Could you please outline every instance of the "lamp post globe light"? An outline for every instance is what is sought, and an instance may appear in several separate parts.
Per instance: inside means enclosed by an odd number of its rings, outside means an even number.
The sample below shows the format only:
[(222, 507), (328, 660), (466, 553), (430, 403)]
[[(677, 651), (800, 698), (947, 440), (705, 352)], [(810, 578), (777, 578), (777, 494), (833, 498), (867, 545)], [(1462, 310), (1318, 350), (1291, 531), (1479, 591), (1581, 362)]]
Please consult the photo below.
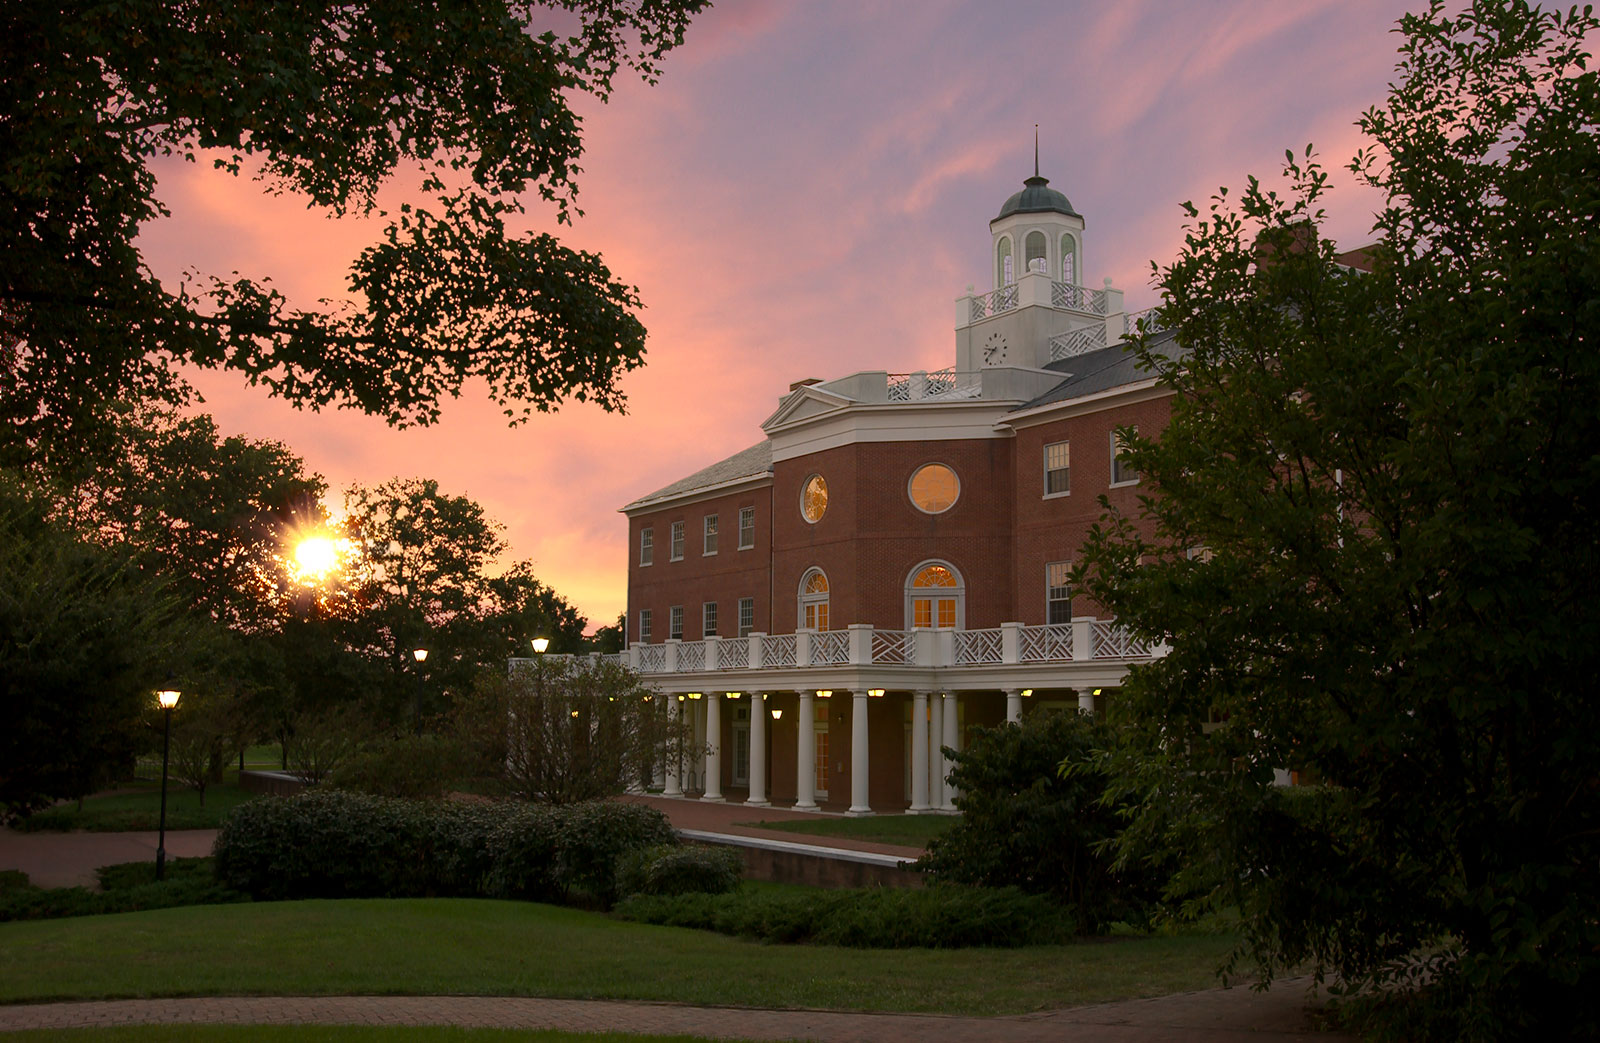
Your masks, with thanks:
[(167, 797), (167, 785), (170, 750), (170, 732), (172, 712), (179, 700), (181, 693), (177, 690), (170, 689), (157, 692), (158, 703), (164, 714), (164, 733), (158, 838), (158, 845), (156, 855), (156, 881), (163, 881), (165, 859), (164, 840)]
[(536, 696), (542, 701), (542, 659), (549, 646), (549, 639), (544, 637), (533, 638), (531, 643), (536, 656)]

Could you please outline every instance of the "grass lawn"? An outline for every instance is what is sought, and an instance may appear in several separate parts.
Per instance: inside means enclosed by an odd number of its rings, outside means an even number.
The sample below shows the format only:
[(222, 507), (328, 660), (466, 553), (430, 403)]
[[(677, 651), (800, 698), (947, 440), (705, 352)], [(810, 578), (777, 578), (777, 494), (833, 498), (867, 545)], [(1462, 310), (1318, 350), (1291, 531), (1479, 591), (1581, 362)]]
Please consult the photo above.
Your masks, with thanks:
[(711, 1043), (699, 1036), (643, 1036), (620, 1033), (574, 1033), (551, 1030), (464, 1028), (444, 1026), (305, 1026), (173, 1025), (169, 1024), (62, 1030), (31, 1030), (4, 1034), (5, 1043), (352, 1043)]
[(945, 833), (959, 821), (959, 817), (942, 815), (887, 815), (859, 818), (835, 818), (811, 820), (770, 820), (734, 823), (741, 826), (815, 835), (838, 837), (915, 847), (925, 847), (928, 841)]
[[(158, 828), (160, 815), (160, 782), (139, 780), (122, 787), (130, 791), (86, 798), (80, 811), (75, 803), (66, 803), (39, 811), (22, 822), (18, 828), (24, 831), (109, 831), (154, 830)], [(203, 808), (195, 791), (169, 781), (167, 805), (167, 829), (216, 828), (229, 809), (255, 796), (238, 787), (234, 773), (230, 772), (229, 782), (207, 786)]]
[(861, 950), (815, 946), (766, 945), (694, 930), (625, 923), (594, 913), (540, 904), (466, 899), (315, 901), (191, 907), (57, 920), (0, 924), (0, 1002), (151, 996), (258, 994), (471, 994), (669, 1001), (697, 1004), (875, 1010), (982, 1015), (1031, 1011), (1207, 988), (1234, 938), (1202, 934), (1091, 941), (1073, 945), (1001, 950)]

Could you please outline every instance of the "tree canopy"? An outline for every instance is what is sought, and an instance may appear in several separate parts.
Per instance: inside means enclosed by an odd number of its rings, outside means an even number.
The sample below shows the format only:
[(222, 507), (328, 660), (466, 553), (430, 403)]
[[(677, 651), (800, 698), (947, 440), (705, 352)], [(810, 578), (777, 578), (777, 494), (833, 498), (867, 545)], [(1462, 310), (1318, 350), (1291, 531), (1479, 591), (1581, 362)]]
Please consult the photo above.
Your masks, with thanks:
[[(515, 230), (530, 194), (566, 223), (575, 209), (582, 123), (568, 102), (576, 91), (604, 98), (624, 66), (652, 81), (703, 0), (559, 0), (472, 4), (199, 2), (8, 4), (0, 13), (0, 237), (0, 444), (11, 463), (71, 453), (103, 435), (106, 410), (119, 399), (186, 400), (181, 364), (233, 370), (301, 407), (356, 407), (397, 424), (428, 423), (468, 379), (479, 380), (513, 419), (575, 397), (615, 410), (623, 400), (616, 378), (641, 363), (645, 336), (635, 289), (617, 280), (597, 255), (566, 247), (551, 233)], [(297, 193), (329, 214), (377, 214), (383, 233), (351, 263), (348, 302), (291, 303), (264, 275), (186, 271), (174, 286), (151, 273), (136, 237), (168, 212), (157, 191), (157, 165), (174, 161), (200, 162), (262, 179), (269, 191)], [(430, 202), (379, 210), (379, 188), (409, 171)]]
[[(1600, 1024), (1600, 793), (1595, 767), (1600, 573), (1600, 235), (1600, 85), (1583, 48), (1596, 23), (1590, 10), (1538, 11), (1517, 0), (1478, 0), (1456, 15), (1437, 4), (1402, 21), (1401, 60), (1388, 99), (1359, 120), (1370, 142), (1350, 168), (1384, 195), (1370, 273), (1354, 272), (1316, 231), (1328, 183), (1312, 152), (1290, 153), (1283, 195), (1252, 180), (1240, 196), (1219, 193), (1206, 213), (1193, 206), (1181, 257), (1156, 273), (1181, 353), (1142, 347), (1143, 359), (1174, 392), (1171, 424), (1156, 441), (1128, 431), (1132, 462), (1155, 488), (1135, 518), (1107, 516), (1084, 552), (1090, 593), (1145, 636), (1171, 644), (1171, 654), (1131, 673), (1125, 692), (1135, 736), (1118, 757), (1124, 783), (1149, 797), (1128, 837), (1190, 853), (1177, 887), (1242, 914), (1246, 956), (1270, 972), (1309, 961), (1355, 991), (1388, 989), (1390, 1026), (1407, 1039), (1573, 1038)], [(1311, 786), (1274, 785), (1283, 768)]]

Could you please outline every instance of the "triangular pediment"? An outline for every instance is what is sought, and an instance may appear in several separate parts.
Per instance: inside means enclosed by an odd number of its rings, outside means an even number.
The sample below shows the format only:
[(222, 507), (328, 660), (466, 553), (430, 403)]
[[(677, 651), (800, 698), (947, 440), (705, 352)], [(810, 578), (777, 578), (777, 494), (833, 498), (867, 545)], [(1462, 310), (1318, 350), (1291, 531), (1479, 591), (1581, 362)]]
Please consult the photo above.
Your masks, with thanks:
[(854, 403), (853, 398), (813, 385), (800, 388), (781, 399), (778, 408), (761, 426), (764, 431), (769, 431), (843, 409)]

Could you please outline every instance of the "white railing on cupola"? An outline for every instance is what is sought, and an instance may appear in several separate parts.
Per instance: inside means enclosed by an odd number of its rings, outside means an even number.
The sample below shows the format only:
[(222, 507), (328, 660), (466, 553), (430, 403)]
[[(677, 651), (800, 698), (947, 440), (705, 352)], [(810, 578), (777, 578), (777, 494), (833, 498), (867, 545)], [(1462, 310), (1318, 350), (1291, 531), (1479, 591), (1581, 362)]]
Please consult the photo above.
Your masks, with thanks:
[(634, 644), (619, 660), (641, 674), (670, 674), (783, 670), (855, 666), (900, 666), (916, 668), (977, 667), (1029, 664), (1147, 660), (1160, 653), (1112, 621), (1083, 618), (1068, 624), (1036, 626), (1008, 622), (997, 628), (966, 630), (889, 630), (854, 624), (841, 631), (806, 631), (780, 635), (754, 633), (744, 637), (714, 637), (692, 642), (671, 640), (658, 644)]
[(1158, 315), (1159, 307), (1152, 307), (1139, 312), (1124, 315), (1124, 336), (1133, 336), (1139, 332), (1139, 324), (1143, 323), (1143, 333), (1148, 335), (1163, 331), (1167, 328), (1165, 324), (1159, 321)]
[(1061, 282), (1051, 282), (1051, 300), (1053, 307), (1090, 313), (1100, 316), (1108, 315), (1109, 294), (1103, 289), (1091, 289), (1074, 284)]
[(1101, 349), (1107, 346), (1106, 332), (1104, 323), (1097, 324), (1054, 336), (1049, 339), (1049, 356), (1051, 361), (1059, 361)]
[(887, 374), (886, 399), (891, 402), (907, 402), (969, 398), (981, 394), (981, 384), (974, 382), (963, 387), (957, 384), (957, 372), (953, 366), (939, 371), (921, 371), (899, 374)]

